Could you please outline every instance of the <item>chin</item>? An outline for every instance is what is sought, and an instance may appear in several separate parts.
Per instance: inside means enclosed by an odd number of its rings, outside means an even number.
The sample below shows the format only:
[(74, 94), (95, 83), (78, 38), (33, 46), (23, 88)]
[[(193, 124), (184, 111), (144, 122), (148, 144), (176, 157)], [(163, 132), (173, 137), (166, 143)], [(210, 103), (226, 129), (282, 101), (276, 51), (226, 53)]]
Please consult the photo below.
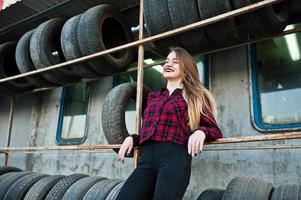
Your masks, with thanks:
[(162, 76), (166, 79), (173, 79), (173, 77), (168, 75), (164, 75)]

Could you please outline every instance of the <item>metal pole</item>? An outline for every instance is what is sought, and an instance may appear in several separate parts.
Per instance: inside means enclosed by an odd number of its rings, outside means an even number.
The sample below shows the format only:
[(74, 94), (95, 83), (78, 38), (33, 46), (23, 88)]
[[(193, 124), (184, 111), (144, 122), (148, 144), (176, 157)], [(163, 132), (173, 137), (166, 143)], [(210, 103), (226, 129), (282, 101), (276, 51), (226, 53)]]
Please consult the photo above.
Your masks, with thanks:
[[(143, 77), (144, 73), (143, 69), (144, 57), (144, 44), (139, 44), (138, 47), (138, 52), (137, 81), (137, 86), (136, 105), (136, 120), (135, 133), (138, 134), (140, 133), (141, 116), (142, 108), (143, 87)], [(140, 0), (139, 22), (139, 40), (143, 40), (143, 30), (144, 26), (143, 15), (143, 7), (144, 3), (143, 0)], [(137, 166), (137, 164), (139, 160), (140, 150), (140, 148), (134, 148), (134, 155), (133, 164), (134, 170)]]
[[(11, 134), (13, 122), (13, 119), (15, 107), (15, 96), (12, 96), (10, 102), (10, 109), (8, 123), (7, 134), (6, 147), (9, 148), (10, 146)], [(4, 165), (7, 166), (8, 164), (9, 155), (7, 151), (5, 154), (5, 161)]]

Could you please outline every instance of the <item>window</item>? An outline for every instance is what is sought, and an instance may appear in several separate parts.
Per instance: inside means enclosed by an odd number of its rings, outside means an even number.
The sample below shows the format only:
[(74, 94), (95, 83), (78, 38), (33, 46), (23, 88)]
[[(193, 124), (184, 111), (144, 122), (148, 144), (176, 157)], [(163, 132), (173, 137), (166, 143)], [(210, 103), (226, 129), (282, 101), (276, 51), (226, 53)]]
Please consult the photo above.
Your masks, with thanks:
[(288, 35), (275, 38), (262, 42), (260, 42), (250, 47), (251, 57), (251, 73), (253, 97), (253, 114), (256, 127), (262, 130), (283, 130), (301, 128), (301, 100), (301, 60), (300, 58), (301, 36), (300, 32)]
[(90, 91), (90, 87), (88, 83), (80, 83), (75, 85), (63, 88), (61, 103), (59, 115), (58, 125), (56, 137), (56, 141), (58, 145), (65, 144), (80, 144), (84, 142), (86, 138), (86, 134), (87, 114), (89, 102)]
[[(162, 72), (163, 68), (162, 65), (158, 65), (144, 69), (144, 81), (143, 79), (144, 85), (145, 85), (153, 91), (159, 90), (161, 88), (165, 85), (165, 81), (163, 77)], [(197, 64), (197, 66), (201, 80), (208, 89), (209, 82), (208, 79), (208, 58), (205, 56), (200, 55), (196, 55), (195, 57)], [(133, 119), (135, 119), (136, 113), (136, 102), (132, 99), (127, 106), (125, 114), (126, 126), (129, 133), (134, 133), (135, 131), (135, 123), (133, 123)], [(120, 84), (128, 82), (136, 82), (137, 80), (137, 71), (134, 71), (120, 75), (114, 76), (113, 87)], [(147, 64), (151, 64), (155, 63), (155, 61), (151, 59), (146, 59), (144, 62)]]

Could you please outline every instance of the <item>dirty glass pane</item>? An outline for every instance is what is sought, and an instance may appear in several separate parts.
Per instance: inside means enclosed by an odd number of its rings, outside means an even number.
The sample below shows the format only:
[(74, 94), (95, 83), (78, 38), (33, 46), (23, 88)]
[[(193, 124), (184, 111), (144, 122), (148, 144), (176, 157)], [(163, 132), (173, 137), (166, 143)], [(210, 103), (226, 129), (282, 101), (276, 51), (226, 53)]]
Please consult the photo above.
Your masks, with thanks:
[(59, 116), (62, 118), (61, 131), (61, 139), (65, 140), (68, 139), (79, 139), (85, 136), (86, 127), (87, 113), (89, 101), (90, 88), (87, 83), (80, 83), (73, 86), (68, 87), (64, 88), (63, 95), (61, 111), (60, 113), (64, 116)]
[[(143, 81), (145, 85), (153, 91), (159, 90), (161, 88), (165, 85), (165, 81), (162, 74), (163, 66), (164, 65), (157, 65), (152, 67), (144, 69), (144, 79)], [(135, 131), (135, 121), (134, 121), (136, 114), (136, 102), (132, 99), (128, 104), (126, 109), (125, 116), (126, 126), (129, 133), (134, 133)], [(137, 71), (133, 71), (128, 73), (120, 75), (115, 77), (115, 81), (116, 81), (115, 85), (118, 85), (122, 83), (131, 82), (136, 82), (137, 80)], [(195, 58), (196, 60), (200, 78), (203, 83), (205, 83), (205, 59), (203, 55), (196, 55)], [(146, 59), (144, 62), (147, 64), (152, 64), (156, 61), (152, 59)]]
[(261, 106), (261, 111), (262, 121), (266, 124), (286, 124), (301, 123), (301, 59), (300, 55), (301, 41), (301, 33), (295, 33), (289, 35), (275, 38), (262, 42), (256, 44), (257, 58), (257, 75), (259, 98)]

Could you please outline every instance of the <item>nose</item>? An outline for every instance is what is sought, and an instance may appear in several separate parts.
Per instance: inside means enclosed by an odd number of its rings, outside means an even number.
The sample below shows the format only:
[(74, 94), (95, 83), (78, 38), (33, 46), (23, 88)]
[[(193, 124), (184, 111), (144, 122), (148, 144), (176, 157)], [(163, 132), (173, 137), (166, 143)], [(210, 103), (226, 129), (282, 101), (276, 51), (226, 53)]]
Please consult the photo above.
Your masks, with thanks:
[(163, 67), (170, 66), (172, 65), (172, 62), (170, 61), (166, 61), (168, 62), (165, 62)]

